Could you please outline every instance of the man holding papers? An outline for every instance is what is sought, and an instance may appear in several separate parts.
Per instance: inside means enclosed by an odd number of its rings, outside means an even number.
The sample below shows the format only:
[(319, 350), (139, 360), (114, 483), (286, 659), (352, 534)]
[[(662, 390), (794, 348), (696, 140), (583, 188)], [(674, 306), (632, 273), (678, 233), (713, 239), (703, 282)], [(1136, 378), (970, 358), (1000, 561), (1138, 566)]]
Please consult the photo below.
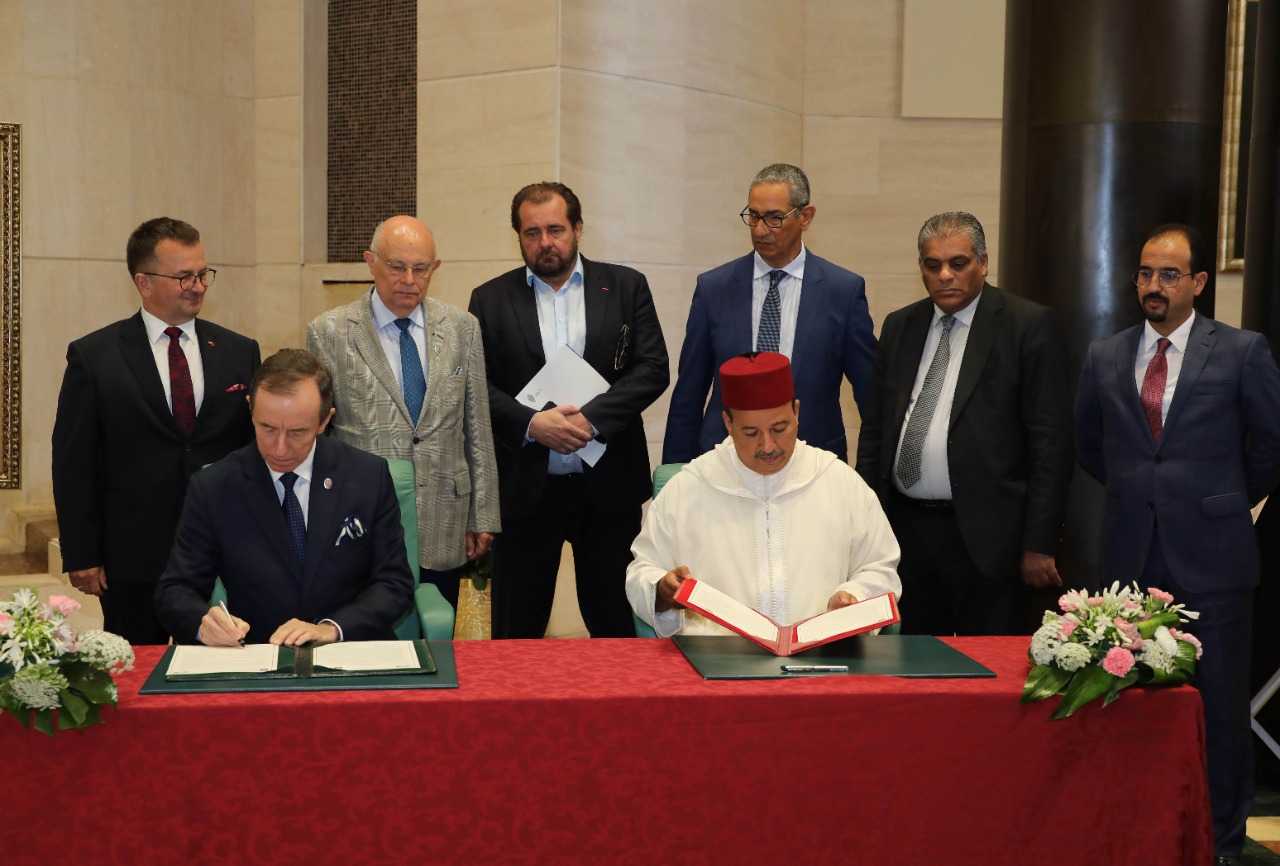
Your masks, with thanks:
[(494, 543), (493, 638), (542, 638), (547, 628), (563, 543), (572, 543), (579, 607), (592, 637), (620, 637), (634, 634), (623, 586), (630, 545), (640, 527), (641, 507), (651, 490), (649, 458), (641, 414), (665, 389), (669, 380), (667, 351), (646, 277), (630, 268), (587, 260), (577, 252), (583, 228), (580, 201), (566, 185), (550, 182), (525, 186), (513, 199), (510, 219), (519, 239), (525, 265), (474, 289), (468, 310), (480, 321), (497, 458), (503, 532)]
[(882, 594), (901, 595), (901, 585), (896, 570), (900, 550), (876, 496), (849, 465), (797, 438), (799, 407), (787, 358), (774, 352), (730, 358), (719, 370), (728, 438), (677, 473), (650, 507), (643, 528), (632, 547), (634, 559), (627, 571), (627, 595), (634, 611), (660, 635), (729, 633), (719, 625), (680, 606), (675, 597), (685, 579), (694, 578), (785, 625)]
[[(267, 359), (252, 377), (248, 397), (257, 443), (236, 451), (193, 477), (179, 522), (174, 547), (155, 594), (158, 617), (178, 642), (231, 646), (243, 639), (289, 646), (343, 640), (394, 639), (393, 624), (410, 604), (414, 584), (406, 556), (398, 503), (385, 459), (320, 436), (333, 414), (331, 378), (327, 370), (309, 351), (286, 348)], [(209, 603), (218, 576), (227, 590), (226, 607)]]

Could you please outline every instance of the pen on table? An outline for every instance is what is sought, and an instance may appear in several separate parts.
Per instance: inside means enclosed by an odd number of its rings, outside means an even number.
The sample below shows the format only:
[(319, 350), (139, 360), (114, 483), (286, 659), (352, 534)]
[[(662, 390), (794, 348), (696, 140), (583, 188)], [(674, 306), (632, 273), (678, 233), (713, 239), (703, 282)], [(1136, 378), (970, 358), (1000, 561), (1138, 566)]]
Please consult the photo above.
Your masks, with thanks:
[[(233, 630), (239, 631), (227, 607), (225, 601), (219, 601), (219, 605), (224, 612)], [(239, 646), (244, 647), (246, 643), (242, 637), (238, 638)]]
[(782, 665), (781, 669), (783, 673), (847, 673), (849, 669), (847, 665)]

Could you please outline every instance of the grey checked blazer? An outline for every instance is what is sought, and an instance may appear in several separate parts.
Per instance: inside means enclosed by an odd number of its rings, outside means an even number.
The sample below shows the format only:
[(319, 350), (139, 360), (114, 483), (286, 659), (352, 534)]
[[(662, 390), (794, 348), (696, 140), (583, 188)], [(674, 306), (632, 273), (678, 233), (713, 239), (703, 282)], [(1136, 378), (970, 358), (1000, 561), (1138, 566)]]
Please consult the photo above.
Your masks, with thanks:
[(331, 427), (337, 439), (383, 457), (411, 460), (414, 465), (417, 487), (420, 566), (435, 570), (455, 569), (466, 561), (465, 532), (500, 532), (498, 481), (491, 426), (483, 347), (477, 320), (467, 312), (429, 297), (423, 303), (427, 343), (427, 393), (417, 426), (412, 424), (399, 386), (375, 330), (368, 294), (347, 305), (333, 309), (315, 318), (308, 326), (307, 345), (332, 371), (337, 412)]

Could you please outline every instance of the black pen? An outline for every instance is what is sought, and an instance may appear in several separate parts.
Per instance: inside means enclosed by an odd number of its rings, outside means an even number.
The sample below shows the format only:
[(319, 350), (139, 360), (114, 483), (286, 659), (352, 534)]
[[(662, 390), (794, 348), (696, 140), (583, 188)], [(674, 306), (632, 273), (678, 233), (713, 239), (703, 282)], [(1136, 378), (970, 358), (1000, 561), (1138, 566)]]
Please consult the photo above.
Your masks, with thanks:
[(847, 665), (782, 665), (781, 669), (783, 673), (847, 673), (849, 669)]

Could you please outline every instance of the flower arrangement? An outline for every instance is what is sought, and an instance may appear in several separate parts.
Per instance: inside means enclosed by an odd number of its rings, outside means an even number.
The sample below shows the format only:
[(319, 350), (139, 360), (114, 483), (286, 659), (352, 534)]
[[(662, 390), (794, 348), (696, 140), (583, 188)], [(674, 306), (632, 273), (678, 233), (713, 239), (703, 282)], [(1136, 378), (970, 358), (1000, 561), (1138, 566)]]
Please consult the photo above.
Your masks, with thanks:
[(45, 605), (29, 588), (15, 593), (9, 602), (0, 601), (0, 716), (6, 710), (25, 726), (53, 736), (56, 729), (79, 729), (102, 722), (100, 710), (101, 704), (117, 705), (117, 688), (110, 674), (132, 669), (135, 653), (125, 639), (114, 634), (94, 629), (76, 636), (65, 618), (81, 606), (68, 596), (53, 595)]
[(1110, 588), (1092, 595), (1073, 589), (1059, 598), (1060, 613), (1045, 611), (1041, 627), (1033, 634), (1028, 655), (1033, 667), (1024, 684), (1021, 703), (1040, 701), (1059, 694), (1063, 696), (1050, 719), (1067, 718), (1082, 706), (1102, 696), (1104, 707), (1116, 699), (1121, 690), (1136, 683), (1147, 685), (1175, 685), (1189, 682), (1194, 677), (1195, 663), (1202, 653), (1202, 646), (1194, 636), (1176, 627), (1200, 615), (1175, 603), (1172, 594), (1152, 587), (1143, 595), (1136, 583), (1123, 589), (1117, 581)]

